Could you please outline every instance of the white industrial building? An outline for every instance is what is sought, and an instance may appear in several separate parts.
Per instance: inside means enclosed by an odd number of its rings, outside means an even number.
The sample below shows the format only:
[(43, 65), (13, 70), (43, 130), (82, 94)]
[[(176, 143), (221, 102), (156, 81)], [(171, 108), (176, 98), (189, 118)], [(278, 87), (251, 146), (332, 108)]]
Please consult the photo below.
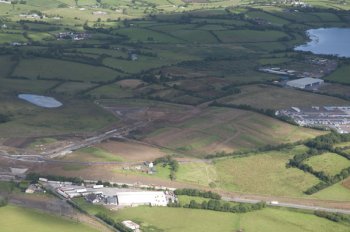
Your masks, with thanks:
[(121, 192), (117, 193), (118, 205), (123, 206), (134, 206), (142, 205), (163, 206), (167, 206), (167, 199), (165, 193), (162, 191), (142, 191), (138, 192)]
[(286, 85), (291, 87), (303, 89), (315, 87), (323, 84), (324, 82), (324, 80), (315, 78), (302, 78), (300, 79), (292, 80), (287, 82)]
[(142, 205), (163, 206), (167, 206), (168, 202), (175, 202), (176, 198), (173, 192), (169, 191), (145, 191), (138, 189), (130, 190), (132, 189), (126, 189), (110, 187), (105, 187), (102, 185), (91, 185), (81, 186), (73, 184), (69, 182), (47, 181), (47, 183), (45, 178), (45, 181), (41, 181), (49, 186), (59, 194), (65, 198), (69, 199), (77, 197), (85, 197), (85, 200), (93, 204), (102, 204), (120, 206), (137, 206)]

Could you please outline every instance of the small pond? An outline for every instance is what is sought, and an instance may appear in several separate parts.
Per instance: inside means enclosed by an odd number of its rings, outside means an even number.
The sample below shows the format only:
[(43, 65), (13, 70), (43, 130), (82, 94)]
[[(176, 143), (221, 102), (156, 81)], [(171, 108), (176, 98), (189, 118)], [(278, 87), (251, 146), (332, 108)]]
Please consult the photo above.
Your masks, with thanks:
[(19, 93), (18, 98), (24, 100), (33, 104), (40, 107), (47, 108), (56, 108), (62, 106), (63, 104), (55, 99), (55, 98), (45, 96), (30, 94), (20, 94)]

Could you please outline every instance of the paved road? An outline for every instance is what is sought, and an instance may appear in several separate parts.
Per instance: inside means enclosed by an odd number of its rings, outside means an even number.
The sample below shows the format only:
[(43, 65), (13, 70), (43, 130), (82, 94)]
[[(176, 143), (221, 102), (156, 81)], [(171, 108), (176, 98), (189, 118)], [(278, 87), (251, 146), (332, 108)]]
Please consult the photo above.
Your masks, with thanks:
[[(271, 201), (269, 202), (265, 202), (268, 204), (266, 205), (274, 206), (290, 208), (298, 209), (302, 209), (316, 211), (320, 211), (336, 213), (350, 214), (350, 210), (340, 209), (334, 208), (330, 208), (314, 206), (305, 205), (299, 204), (287, 203), (281, 202), (277, 202), (271, 203)], [(242, 203), (256, 203), (261, 202), (260, 200), (252, 199), (241, 198), (235, 197), (223, 197), (222, 200), (227, 201), (237, 202)]]

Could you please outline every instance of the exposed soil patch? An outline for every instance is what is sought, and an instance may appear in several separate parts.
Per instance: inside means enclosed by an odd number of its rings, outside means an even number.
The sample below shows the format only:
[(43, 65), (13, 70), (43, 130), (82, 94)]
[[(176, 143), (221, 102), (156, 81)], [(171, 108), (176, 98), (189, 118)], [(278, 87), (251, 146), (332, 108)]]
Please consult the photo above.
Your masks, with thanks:
[(349, 189), (350, 189), (350, 177), (349, 177), (343, 181), (342, 184), (343, 186)]
[(152, 161), (155, 159), (166, 155), (166, 153), (162, 151), (155, 147), (154, 147), (144, 144), (136, 142), (128, 141), (113, 141), (111, 140), (106, 142), (102, 143), (97, 146), (111, 153), (116, 154), (126, 160), (131, 161), (141, 161), (139, 162), (146, 161)]

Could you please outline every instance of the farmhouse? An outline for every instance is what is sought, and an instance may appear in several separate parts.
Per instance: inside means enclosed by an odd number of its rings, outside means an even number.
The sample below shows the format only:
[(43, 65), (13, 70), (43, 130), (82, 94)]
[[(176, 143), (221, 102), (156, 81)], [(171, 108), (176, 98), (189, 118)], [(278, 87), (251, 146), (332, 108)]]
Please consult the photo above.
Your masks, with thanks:
[(134, 206), (143, 205), (162, 206), (166, 206), (168, 202), (165, 193), (161, 191), (152, 191), (148, 192), (144, 191), (139, 191), (141, 192), (121, 192), (117, 193), (118, 205), (123, 206)]
[(313, 78), (303, 78), (299, 79), (293, 80), (287, 82), (286, 85), (292, 87), (296, 88), (305, 89), (315, 87), (323, 84), (325, 82), (321, 79)]

